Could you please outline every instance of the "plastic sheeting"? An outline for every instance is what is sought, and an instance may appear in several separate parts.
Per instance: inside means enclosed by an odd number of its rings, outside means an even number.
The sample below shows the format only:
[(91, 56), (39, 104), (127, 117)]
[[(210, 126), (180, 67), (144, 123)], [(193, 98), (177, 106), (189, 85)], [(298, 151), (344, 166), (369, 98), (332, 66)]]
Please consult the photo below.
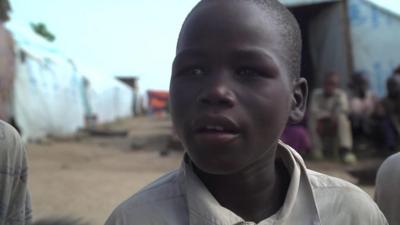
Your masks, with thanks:
[(349, 63), (348, 50), (346, 44), (345, 22), (343, 24), (343, 15), (345, 15), (340, 4), (333, 4), (321, 8), (309, 25), (309, 42), (311, 57), (313, 62), (315, 78), (315, 81), (318, 86), (322, 85), (323, 77), (330, 72), (336, 72), (342, 77), (341, 82), (343, 87), (347, 83), (347, 79), (349, 75)]
[(27, 52), (25, 57), (20, 55), (17, 65), (17, 72), (14, 89), (14, 114), (16, 122), (21, 130), (24, 139), (36, 140), (45, 137), (50, 134), (57, 136), (67, 135), (75, 132), (79, 127), (83, 127), (84, 121), (84, 113), (82, 101), (80, 94), (81, 78), (73, 68), (72, 66), (66, 64), (62, 65), (48, 59), (42, 59), (34, 57)]
[[(13, 102), (15, 120), (20, 129), (25, 140), (37, 140), (49, 135), (58, 136), (70, 135), (85, 126), (85, 117), (88, 113), (95, 114), (100, 122), (109, 122), (122, 117), (131, 116), (133, 93), (128, 86), (110, 76), (96, 72), (89, 72), (85, 71), (84, 75), (72, 62), (49, 43), (26, 30), (14, 25), (9, 25), (17, 44), (17, 57), (16, 76), (14, 84), (14, 97)], [(85, 91), (84, 77), (89, 84), (86, 96)], [(91, 107), (89, 113), (84, 100)]]
[(280, 0), (280, 2), (289, 7), (293, 7), (309, 5), (314, 4), (325, 3), (330, 2), (341, 1), (339, 0)]
[(400, 35), (400, 17), (379, 8), (365, 0), (349, 0), (349, 14), (351, 25), (351, 33), (354, 68), (357, 71), (364, 71), (368, 73), (370, 82), (373, 89), (379, 96), (383, 96), (386, 92), (385, 87), (387, 77), (390, 76), (393, 70), (400, 62), (400, 43), (399, 39)]
[(95, 114), (97, 118), (97, 122), (101, 123), (110, 122), (114, 120), (132, 115), (132, 106), (134, 97), (132, 89), (125, 84), (114, 78), (93, 70), (85, 68), (79, 68), (79, 70), (88, 81), (89, 83), (87, 93), (89, 107), (91, 112), (89, 113)]
[(387, 11), (392, 13), (400, 17), (400, 1), (396, 0), (365, 0), (379, 7), (384, 10), (388, 10)]

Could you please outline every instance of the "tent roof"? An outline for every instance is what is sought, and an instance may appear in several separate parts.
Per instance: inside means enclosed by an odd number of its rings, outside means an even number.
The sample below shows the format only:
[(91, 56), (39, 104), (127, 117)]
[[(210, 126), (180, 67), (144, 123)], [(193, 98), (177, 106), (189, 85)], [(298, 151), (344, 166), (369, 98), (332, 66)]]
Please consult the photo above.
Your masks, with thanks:
[(6, 23), (6, 27), (12, 34), (15, 41), (19, 47), (29, 54), (35, 58), (39, 60), (49, 59), (60, 62), (66, 62), (70, 59), (64, 54), (52, 43), (47, 41), (38, 35), (28, 26), (23, 26), (13, 22), (14, 21), (10, 21)]
[(285, 6), (290, 7), (294, 7), (308, 5), (322, 3), (333, 2), (342, 1), (340, 0), (281, 0), (279, 1), (285, 5)]
[(368, 2), (382, 9), (390, 12), (400, 17), (400, 1), (396, 0), (365, 0)]

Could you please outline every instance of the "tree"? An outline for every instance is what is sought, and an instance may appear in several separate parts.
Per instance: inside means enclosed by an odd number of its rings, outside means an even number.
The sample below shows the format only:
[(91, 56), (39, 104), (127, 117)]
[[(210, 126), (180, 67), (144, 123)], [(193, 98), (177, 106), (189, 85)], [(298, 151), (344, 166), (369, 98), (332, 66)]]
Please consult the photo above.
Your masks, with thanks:
[(54, 34), (53, 34), (49, 31), (44, 23), (31, 23), (31, 26), (35, 33), (36, 33), (47, 40), (51, 42), (53, 42), (56, 38)]
[(0, 0), (0, 21), (7, 21), (9, 18), (8, 14), (11, 9), (10, 5), (8, 0)]

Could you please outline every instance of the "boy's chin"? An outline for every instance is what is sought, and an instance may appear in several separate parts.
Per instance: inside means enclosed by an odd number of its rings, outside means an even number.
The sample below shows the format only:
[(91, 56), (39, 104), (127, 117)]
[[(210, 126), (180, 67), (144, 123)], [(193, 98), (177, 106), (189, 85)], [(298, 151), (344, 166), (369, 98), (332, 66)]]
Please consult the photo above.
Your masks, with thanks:
[(191, 159), (191, 160), (196, 168), (202, 172), (207, 174), (216, 175), (230, 175), (238, 173), (246, 167), (242, 160), (235, 161), (231, 160), (230, 161), (224, 160), (209, 160), (195, 159)]

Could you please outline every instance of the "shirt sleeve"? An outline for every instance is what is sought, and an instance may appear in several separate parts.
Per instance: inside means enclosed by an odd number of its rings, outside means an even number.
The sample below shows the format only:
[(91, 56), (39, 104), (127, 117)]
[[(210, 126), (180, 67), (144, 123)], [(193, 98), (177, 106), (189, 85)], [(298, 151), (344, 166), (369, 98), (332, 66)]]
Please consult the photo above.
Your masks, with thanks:
[(338, 113), (343, 113), (347, 114), (349, 111), (349, 102), (347, 94), (343, 91), (339, 91), (337, 110)]
[(25, 147), (20, 138), (16, 130), (9, 125), (1, 121), (0, 122), (0, 225), (6, 224), (9, 225), (16, 224), (21, 225), (30, 224), (31, 220), (31, 206), (30, 197), (27, 184), (27, 160)]

